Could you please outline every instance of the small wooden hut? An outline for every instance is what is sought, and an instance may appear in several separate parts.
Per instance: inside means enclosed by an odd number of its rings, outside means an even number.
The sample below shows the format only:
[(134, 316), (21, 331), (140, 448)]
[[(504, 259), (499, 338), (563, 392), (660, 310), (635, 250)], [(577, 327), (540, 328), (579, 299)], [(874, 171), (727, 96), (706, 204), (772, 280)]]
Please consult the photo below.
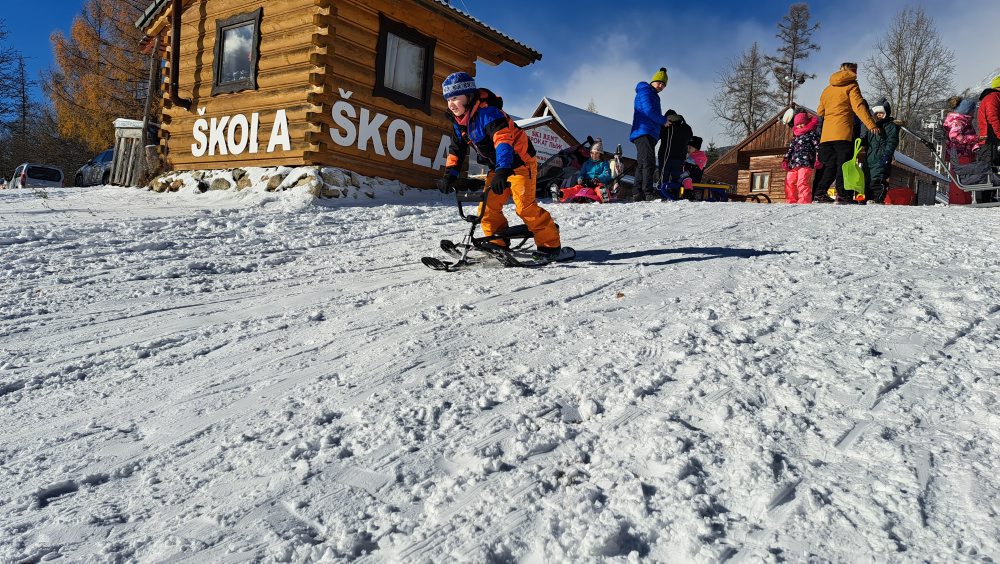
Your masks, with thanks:
[(460, 69), (474, 75), (477, 59), (492, 65), (508, 62), (522, 67), (540, 59), (541, 54), (443, 1), (432, 0), (154, 0), (137, 24), (149, 38), (161, 38), (166, 62), (160, 150), (170, 168), (184, 170), (286, 165), (325, 165), (342, 167), (366, 175), (397, 179), (413, 186), (430, 187), (441, 172), (451, 134), (440, 84), (447, 75)]

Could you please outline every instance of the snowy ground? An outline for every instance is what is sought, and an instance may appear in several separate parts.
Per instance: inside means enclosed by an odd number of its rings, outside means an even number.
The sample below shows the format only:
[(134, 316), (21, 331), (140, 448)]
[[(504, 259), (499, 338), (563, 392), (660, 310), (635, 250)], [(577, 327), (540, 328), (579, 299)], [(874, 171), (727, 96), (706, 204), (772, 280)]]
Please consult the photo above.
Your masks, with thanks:
[(302, 190), (155, 194), (131, 189), (51, 189), (46, 200), (26, 190), (0, 194), (0, 560), (223, 562), (248, 561), (637, 561), (997, 561), (1000, 554), (1000, 345), (1000, 209), (663, 203), (550, 206), (579, 260), (535, 270), (481, 268), (459, 273), (431, 272), (417, 260), (464, 229), (449, 201), (436, 193), (316, 203)]

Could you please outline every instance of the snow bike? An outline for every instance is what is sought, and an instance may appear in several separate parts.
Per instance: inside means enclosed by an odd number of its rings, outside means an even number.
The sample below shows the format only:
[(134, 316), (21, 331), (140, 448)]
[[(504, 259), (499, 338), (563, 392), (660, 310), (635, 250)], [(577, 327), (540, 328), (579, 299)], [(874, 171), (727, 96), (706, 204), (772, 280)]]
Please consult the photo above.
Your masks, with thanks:
[[(456, 259), (455, 261), (444, 261), (434, 257), (424, 257), (420, 260), (424, 265), (436, 270), (453, 271), (491, 259), (507, 267), (538, 267), (554, 262), (566, 261), (575, 257), (575, 250), (569, 247), (562, 247), (558, 254), (551, 256), (530, 253), (524, 249), (529, 239), (533, 238), (533, 234), (522, 224), (509, 227), (490, 236), (475, 237), (476, 230), (481, 224), (487, 201), (492, 193), (483, 180), (467, 179), (458, 179), (455, 188), (456, 201), (460, 217), (471, 225), (469, 230), (461, 242), (456, 243), (446, 239), (441, 241), (440, 246), (443, 251)], [(476, 204), (478, 209), (476, 214), (467, 213), (464, 204)], [(506, 245), (496, 244), (502, 240)], [(470, 253), (477, 250), (475, 256)]]

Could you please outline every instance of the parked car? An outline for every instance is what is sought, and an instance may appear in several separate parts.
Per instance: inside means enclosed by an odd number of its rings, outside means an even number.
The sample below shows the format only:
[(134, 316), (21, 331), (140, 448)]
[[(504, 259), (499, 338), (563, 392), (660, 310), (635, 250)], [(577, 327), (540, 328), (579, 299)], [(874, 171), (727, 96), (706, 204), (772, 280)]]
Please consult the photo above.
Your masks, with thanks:
[(24, 163), (16, 168), (12, 177), (8, 183), (8, 188), (12, 189), (23, 188), (36, 188), (59, 187), (63, 186), (64, 175), (62, 170), (56, 166), (28, 163)]
[(104, 185), (109, 183), (110, 172), (114, 150), (109, 148), (93, 158), (77, 171), (74, 178), (74, 186), (83, 186)]

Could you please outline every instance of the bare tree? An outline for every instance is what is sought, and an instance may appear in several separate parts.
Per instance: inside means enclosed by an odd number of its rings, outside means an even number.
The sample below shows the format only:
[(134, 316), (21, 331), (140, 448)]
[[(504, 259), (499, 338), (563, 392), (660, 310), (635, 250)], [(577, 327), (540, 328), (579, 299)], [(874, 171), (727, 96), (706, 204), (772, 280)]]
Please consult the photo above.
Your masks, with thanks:
[(770, 66), (778, 83), (775, 98), (776, 104), (792, 106), (794, 99), (794, 90), (808, 79), (815, 78), (815, 74), (808, 74), (801, 72), (801, 65), (813, 51), (821, 49), (811, 38), (814, 32), (820, 27), (818, 23), (812, 24), (808, 3), (797, 3), (790, 6), (789, 11), (778, 24), (778, 31), (776, 35), (782, 42), (775, 55), (768, 55), (764, 58)]
[(593, 98), (592, 97), (586, 109), (588, 111), (594, 113), (599, 113), (597, 106)]
[(776, 113), (777, 107), (773, 99), (774, 94), (768, 79), (770, 72), (766, 61), (756, 41), (748, 50), (731, 62), (728, 68), (721, 72), (717, 80), (718, 91), (711, 101), (715, 116), (722, 121), (725, 131), (734, 139), (740, 139), (749, 135)]
[(955, 58), (953, 52), (946, 48), (931, 19), (927, 15), (923, 7), (912, 8), (908, 7), (897, 14), (886, 36), (875, 44), (873, 53), (865, 62), (864, 72), (874, 96), (884, 96), (892, 105), (896, 117), (906, 122), (916, 119), (935, 102), (950, 95), (953, 70)]

